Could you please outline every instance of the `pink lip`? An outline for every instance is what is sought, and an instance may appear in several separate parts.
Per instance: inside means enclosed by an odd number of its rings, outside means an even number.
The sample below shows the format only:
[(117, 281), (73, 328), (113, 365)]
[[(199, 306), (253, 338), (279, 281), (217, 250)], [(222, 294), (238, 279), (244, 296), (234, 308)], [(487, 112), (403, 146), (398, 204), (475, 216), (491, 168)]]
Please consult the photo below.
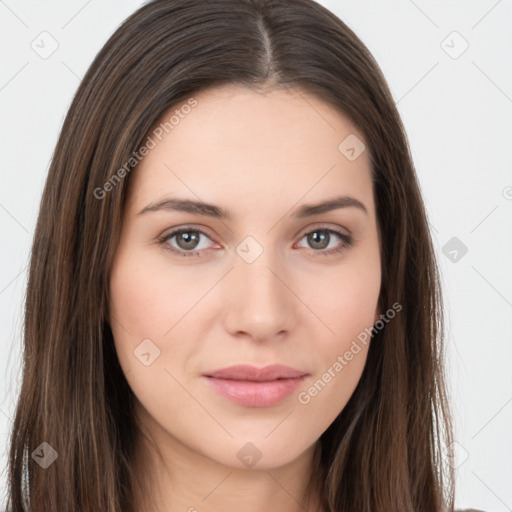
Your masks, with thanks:
[(259, 369), (253, 366), (245, 365), (238, 365), (207, 373), (203, 375), (214, 389), (219, 393), (239, 405), (251, 407), (269, 407), (282, 401), (296, 389), (308, 374), (302, 371), (282, 365), (274, 365)]

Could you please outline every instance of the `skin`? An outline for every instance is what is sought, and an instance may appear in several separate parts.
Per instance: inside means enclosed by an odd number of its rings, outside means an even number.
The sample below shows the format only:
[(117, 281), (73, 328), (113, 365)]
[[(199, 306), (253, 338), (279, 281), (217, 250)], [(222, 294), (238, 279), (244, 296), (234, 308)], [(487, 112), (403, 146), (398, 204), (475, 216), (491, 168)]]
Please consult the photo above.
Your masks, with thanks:
[[(138, 511), (305, 511), (320, 510), (315, 485), (309, 498), (306, 486), (313, 473), (312, 457), (319, 438), (343, 409), (360, 379), (369, 346), (365, 346), (307, 405), (299, 402), (298, 393), (308, 390), (366, 328), (370, 329), (381, 314), (378, 302), (381, 283), (380, 248), (368, 150), (351, 162), (337, 148), (349, 134), (365, 139), (344, 116), (308, 93), (281, 89), (258, 92), (239, 86), (224, 86), (193, 95), (198, 103), (149, 153), (132, 173), (121, 235), (110, 279), (110, 320), (120, 364), (135, 395), (137, 420), (143, 434), (138, 439), (134, 469), (152, 490), (139, 495)], [(261, 367), (278, 362), (310, 373), (298, 390), (277, 405), (262, 408), (237, 405), (209, 388), (201, 374), (235, 364), (250, 364)], [(227, 221), (190, 213), (163, 210), (138, 214), (143, 208), (171, 195), (215, 204), (233, 213), (233, 220)], [(368, 213), (352, 206), (301, 219), (291, 218), (300, 205), (320, 202), (341, 195), (353, 196), (364, 204)], [(322, 254), (344, 243), (334, 232), (323, 245), (305, 235), (319, 229), (336, 229), (353, 237), (353, 244), (336, 254)], [(235, 250), (250, 235), (264, 251), (253, 263), (247, 263)], [(161, 354), (147, 367), (133, 353), (145, 338), (159, 348)], [(249, 441), (261, 452), (261, 459), (250, 468), (236, 456)], [(158, 238), (184, 226), (199, 238), (195, 245), (178, 235), (159, 245)], [(201, 253), (183, 258), (164, 249), (166, 245), (182, 252)], [(168, 119), (177, 105), (161, 118)], [(201, 229), (206, 236), (192, 230)]]

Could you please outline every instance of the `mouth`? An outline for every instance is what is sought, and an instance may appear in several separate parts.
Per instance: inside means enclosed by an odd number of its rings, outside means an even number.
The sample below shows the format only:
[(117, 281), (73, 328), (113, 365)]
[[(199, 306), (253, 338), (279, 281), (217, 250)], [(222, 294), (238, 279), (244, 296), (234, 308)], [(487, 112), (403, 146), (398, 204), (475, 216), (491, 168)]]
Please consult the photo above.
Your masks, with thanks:
[(309, 374), (303, 371), (283, 365), (274, 365), (259, 369), (249, 365), (237, 365), (204, 374), (203, 377), (214, 390), (222, 396), (239, 405), (247, 407), (270, 407), (281, 402), (293, 393)]
[(306, 375), (309, 373), (285, 365), (275, 364), (263, 368), (259, 368), (249, 365), (235, 365), (204, 374), (207, 377), (229, 380), (265, 382), (273, 381), (279, 379), (289, 379), (298, 378)]

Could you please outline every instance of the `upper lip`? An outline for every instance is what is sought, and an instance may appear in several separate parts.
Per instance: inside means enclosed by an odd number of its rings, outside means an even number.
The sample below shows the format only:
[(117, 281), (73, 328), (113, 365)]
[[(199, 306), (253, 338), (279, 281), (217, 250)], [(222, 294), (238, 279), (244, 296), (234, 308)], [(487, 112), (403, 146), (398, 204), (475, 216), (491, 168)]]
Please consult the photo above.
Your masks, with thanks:
[(259, 368), (249, 365), (235, 365), (203, 374), (208, 377), (231, 380), (263, 381), (270, 381), (282, 378), (297, 378), (308, 374), (306, 372), (284, 365), (277, 364)]

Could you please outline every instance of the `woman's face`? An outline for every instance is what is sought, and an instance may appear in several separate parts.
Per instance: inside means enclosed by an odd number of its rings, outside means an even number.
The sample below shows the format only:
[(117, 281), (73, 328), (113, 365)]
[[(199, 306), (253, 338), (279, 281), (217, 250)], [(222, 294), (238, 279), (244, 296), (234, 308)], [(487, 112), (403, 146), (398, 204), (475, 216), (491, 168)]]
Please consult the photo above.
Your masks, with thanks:
[[(147, 154), (132, 174), (120, 241), (111, 274), (110, 321), (121, 366), (137, 399), (138, 414), (161, 447), (205, 457), (231, 467), (270, 468), (286, 464), (310, 449), (345, 406), (360, 379), (368, 349), (363, 336), (379, 317), (378, 301), (381, 282), (379, 241), (368, 152), (361, 144), (363, 137), (344, 117), (314, 97), (282, 90), (261, 94), (239, 87), (206, 90), (168, 111), (161, 121), (174, 120), (152, 132)], [(267, 366), (285, 365), (297, 371), (291, 374), (229, 374), (220, 379), (207, 376), (233, 365)], [(345, 197), (335, 208), (310, 207)], [(195, 206), (191, 203), (206, 203), (214, 206)]]

